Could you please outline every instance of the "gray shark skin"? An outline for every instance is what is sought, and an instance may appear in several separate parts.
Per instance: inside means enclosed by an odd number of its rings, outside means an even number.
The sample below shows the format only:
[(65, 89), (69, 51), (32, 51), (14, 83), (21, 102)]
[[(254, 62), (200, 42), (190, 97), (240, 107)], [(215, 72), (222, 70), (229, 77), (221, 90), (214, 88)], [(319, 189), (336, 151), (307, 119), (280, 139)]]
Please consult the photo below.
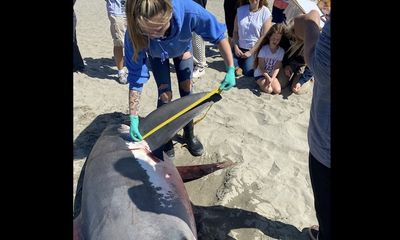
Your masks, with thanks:
[[(105, 129), (93, 147), (83, 167), (78, 183), (74, 213), (74, 240), (82, 239), (87, 240), (124, 240), (193, 239), (197, 239), (196, 226), (190, 200), (184, 185), (184, 181), (194, 180), (217, 170), (233, 165), (232, 161), (213, 164), (180, 167), (182, 176), (171, 160), (164, 153), (163, 160), (159, 159), (153, 154), (154, 150), (158, 149), (207, 106), (220, 99), (220, 95), (208, 100), (194, 108), (153, 134), (147, 139), (137, 143), (131, 141), (129, 134), (129, 127), (123, 124), (111, 125)], [(141, 131), (142, 135), (159, 124), (161, 114), (165, 119), (170, 109), (176, 110), (202, 97), (206, 93), (199, 93), (179, 99), (154, 111), (141, 121)]]

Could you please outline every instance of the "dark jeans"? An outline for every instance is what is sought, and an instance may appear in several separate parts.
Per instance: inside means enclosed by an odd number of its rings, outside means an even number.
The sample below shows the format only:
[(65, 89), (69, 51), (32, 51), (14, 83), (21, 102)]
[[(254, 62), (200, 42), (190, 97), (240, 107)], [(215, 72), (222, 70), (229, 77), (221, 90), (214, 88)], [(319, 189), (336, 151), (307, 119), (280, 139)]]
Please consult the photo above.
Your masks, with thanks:
[(310, 152), (309, 154), (309, 169), (311, 181), (314, 197), (314, 203), (319, 226), (319, 231), (318, 240), (331, 240), (331, 175), (330, 168), (325, 166), (316, 159), (314, 157)]
[(309, 81), (313, 76), (313, 72), (311, 70), (308, 66), (306, 66), (303, 73), (300, 77), (298, 82), (302, 85), (301, 86), (305, 83)]
[(286, 9), (280, 9), (274, 6), (273, 5), (272, 14), (272, 22), (277, 23), (282, 23), (286, 21), (286, 17), (284, 13), (282, 12)]

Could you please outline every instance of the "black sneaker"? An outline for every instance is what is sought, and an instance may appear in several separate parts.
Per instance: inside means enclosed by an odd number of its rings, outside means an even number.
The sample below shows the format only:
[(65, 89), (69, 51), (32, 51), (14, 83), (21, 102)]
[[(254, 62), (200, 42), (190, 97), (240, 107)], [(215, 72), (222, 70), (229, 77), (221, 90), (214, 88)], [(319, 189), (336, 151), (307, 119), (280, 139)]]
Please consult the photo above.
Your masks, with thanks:
[(171, 160), (174, 160), (175, 156), (174, 148), (172, 140), (171, 140), (165, 144), (163, 150), (166, 154)]

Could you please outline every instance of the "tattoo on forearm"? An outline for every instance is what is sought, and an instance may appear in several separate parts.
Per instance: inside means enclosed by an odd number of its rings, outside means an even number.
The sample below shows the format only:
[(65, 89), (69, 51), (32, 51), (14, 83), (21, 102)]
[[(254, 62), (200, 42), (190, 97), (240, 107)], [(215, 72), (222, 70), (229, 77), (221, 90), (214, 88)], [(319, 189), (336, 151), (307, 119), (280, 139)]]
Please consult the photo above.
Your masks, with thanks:
[(131, 90), (129, 92), (129, 114), (132, 115), (138, 115), (139, 106), (139, 102), (141, 94), (142, 93), (137, 91)]

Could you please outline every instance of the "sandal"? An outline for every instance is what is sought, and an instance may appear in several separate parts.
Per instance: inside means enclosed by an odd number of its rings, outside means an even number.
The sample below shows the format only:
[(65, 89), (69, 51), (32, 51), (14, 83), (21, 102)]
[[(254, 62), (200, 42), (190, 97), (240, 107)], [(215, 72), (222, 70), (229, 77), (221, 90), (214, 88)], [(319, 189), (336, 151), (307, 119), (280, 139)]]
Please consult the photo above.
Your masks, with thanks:
[(308, 229), (308, 233), (311, 240), (318, 240), (319, 226), (315, 225), (312, 226)]

